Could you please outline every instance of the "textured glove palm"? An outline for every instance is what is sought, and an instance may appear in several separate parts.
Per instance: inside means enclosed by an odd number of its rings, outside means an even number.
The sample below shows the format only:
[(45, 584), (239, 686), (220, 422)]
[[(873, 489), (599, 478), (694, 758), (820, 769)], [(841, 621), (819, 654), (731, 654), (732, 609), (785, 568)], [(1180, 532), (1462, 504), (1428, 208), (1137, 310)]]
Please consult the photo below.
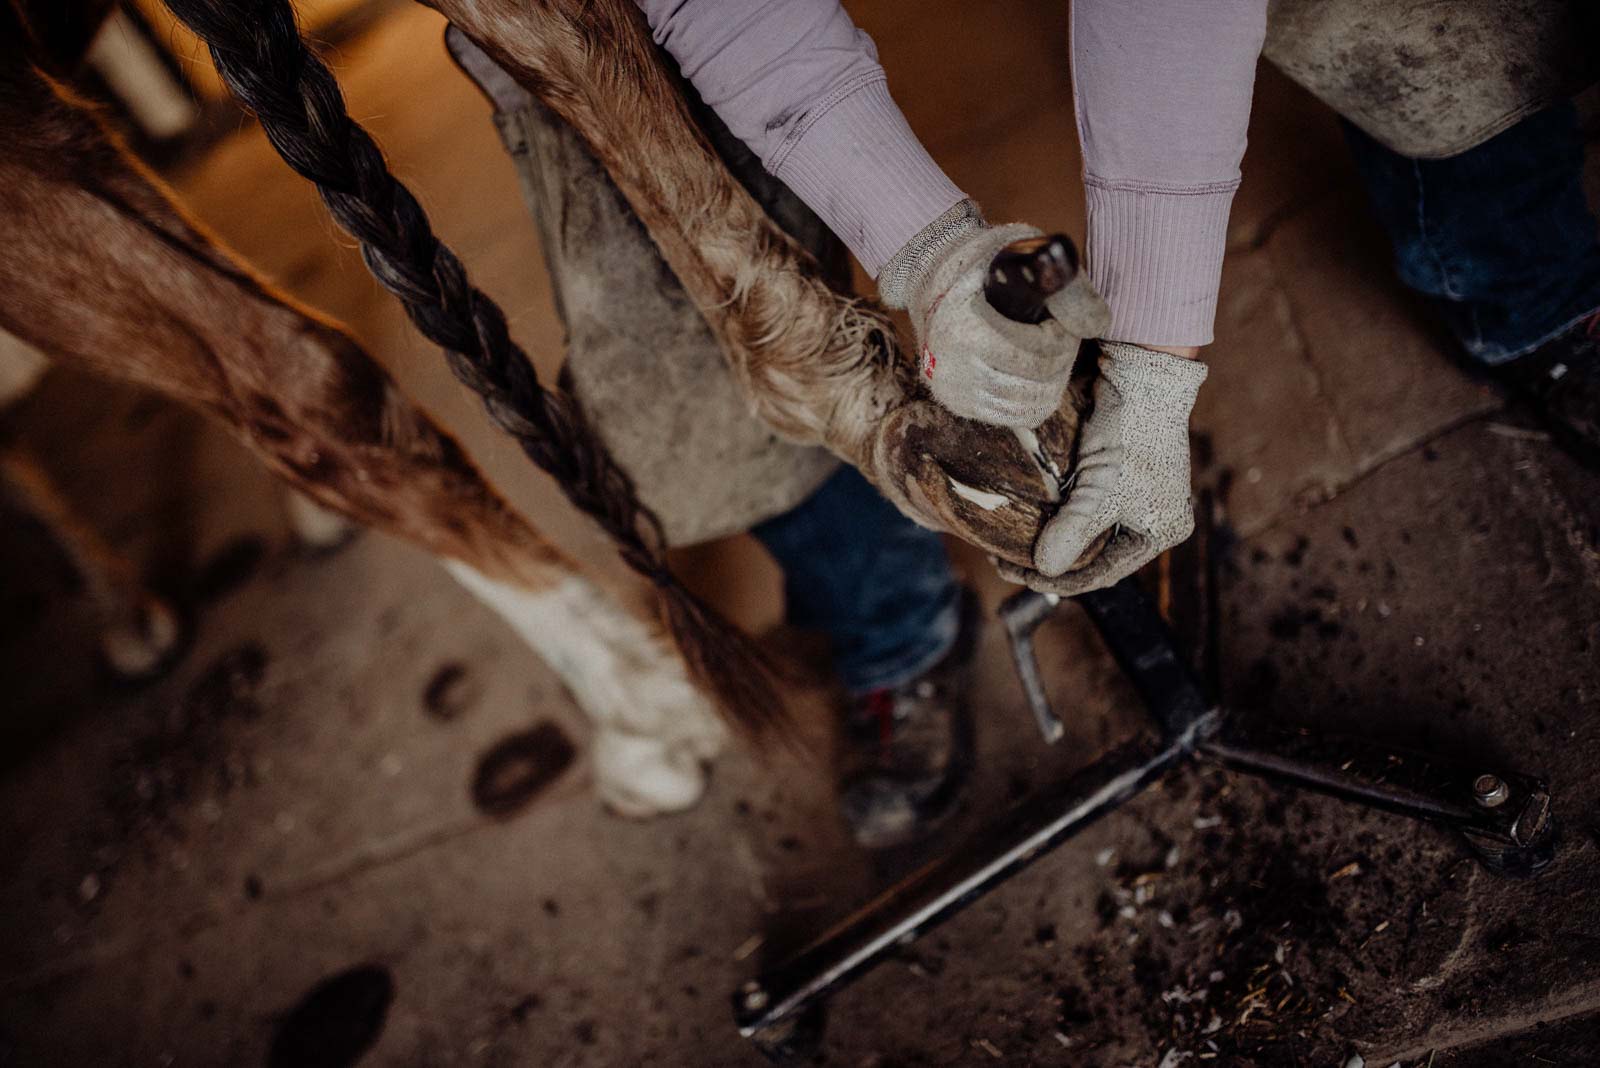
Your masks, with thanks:
[[(1189, 536), (1194, 526), (1190, 484), (1189, 418), (1208, 369), (1201, 362), (1122, 343), (1103, 343), (1092, 413), (1084, 425), (1075, 472), (1060, 511), (1046, 524), (1034, 547), (1034, 571), (1003, 565), (1001, 574), (1039, 590), (1069, 596), (1112, 585)], [(1103, 548), (1085, 566), (1069, 571), (1103, 533), (1111, 532)]]
[(1082, 338), (1099, 335), (1110, 319), (1105, 305), (1081, 274), (1046, 302), (1052, 318), (1038, 325), (1016, 323), (991, 308), (982, 290), (991, 261), (1005, 246), (1020, 239), (1042, 235), (1037, 228), (1021, 224), (989, 228), (971, 202), (964, 202), (925, 229), (888, 263), (880, 277), (880, 293), (889, 306), (908, 309), (916, 336), (919, 371), (935, 400), (957, 415), (996, 426), (1037, 428), (1060, 406)]

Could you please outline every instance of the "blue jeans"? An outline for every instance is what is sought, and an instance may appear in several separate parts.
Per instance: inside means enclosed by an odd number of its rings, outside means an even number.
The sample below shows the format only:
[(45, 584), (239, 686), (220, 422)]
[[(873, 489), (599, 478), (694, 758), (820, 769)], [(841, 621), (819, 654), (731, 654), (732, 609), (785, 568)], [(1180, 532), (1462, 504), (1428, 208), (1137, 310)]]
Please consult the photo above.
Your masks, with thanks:
[(853, 468), (844, 466), (800, 506), (752, 529), (784, 571), (788, 618), (794, 625), (822, 630), (831, 641), (835, 670), (848, 691), (857, 694), (910, 681), (937, 663), (954, 644), (959, 629), (961, 592), (940, 536), (916, 525), (890, 504)]
[(1575, 109), (1569, 101), (1541, 111), (1467, 152), (1442, 160), (1414, 160), (1392, 152), (1347, 123), (1345, 129), (1355, 160), (1379, 219), (1392, 240), (1398, 274), (1407, 285), (1427, 296), (1470, 357), (1489, 365), (1501, 364), (1528, 353), (1600, 307), (1600, 242), (1582, 190), (1583, 143)]

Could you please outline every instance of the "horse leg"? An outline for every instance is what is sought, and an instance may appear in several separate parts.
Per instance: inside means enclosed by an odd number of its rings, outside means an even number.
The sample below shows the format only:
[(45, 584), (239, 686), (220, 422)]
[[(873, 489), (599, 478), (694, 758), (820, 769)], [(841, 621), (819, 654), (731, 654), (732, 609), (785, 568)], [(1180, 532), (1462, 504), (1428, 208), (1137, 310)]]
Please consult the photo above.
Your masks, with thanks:
[[(138, 680), (152, 677), (167, 668), (185, 637), (179, 617), (169, 604), (144, 587), (133, 564), (109, 545), (66, 498), (29, 449), (0, 430), (0, 492), (45, 529), (76, 571), (100, 629), (100, 652), (107, 667), (122, 679)], [(25, 343), (0, 330), (0, 410), (30, 392), (48, 366), (47, 359)]]
[[(671, 788), (649, 789), (624, 807), (635, 813), (683, 806), (701, 788), (699, 760), (721, 733), (663, 638), (579, 576), (574, 563), (507, 506), (451, 437), (401, 394), (393, 381), (348, 335), (269, 288), (184, 217), (158, 182), (116, 146), (88, 112), (38, 71), (0, 58), (0, 231), (0, 326), (59, 359), (144, 385), (216, 416), (288, 484), (321, 506), (411, 541), (455, 563), (454, 572), (505, 614), (573, 689), (612, 750), (615, 735), (656, 739), (643, 763)], [(586, 675), (595, 660), (570, 654), (582, 637), (621, 664), (649, 662), (654, 684), (626, 691), (596, 685)], [(597, 764), (603, 797), (627, 799), (642, 788), (612, 763)], [(581, 603), (585, 617), (542, 626), (526, 625), (519, 597), (549, 613)]]
[(796, 442), (822, 444), (859, 469), (895, 504), (922, 525), (951, 533), (1011, 563), (1031, 566), (1033, 542), (1059, 502), (1061, 477), (1072, 473), (1082, 397), (1073, 392), (1026, 448), (1007, 430), (963, 421), (920, 395), (912, 362), (901, 354), (892, 324), (882, 312), (832, 288), (816, 260), (785, 235), (728, 171), (690, 114), (674, 75), (665, 67), (634, 0), (426, 0), (479, 45), (511, 76), (578, 132), (633, 209), (722, 345), (730, 367), (754, 409), (774, 430)]
[(146, 590), (131, 562), (111, 547), (71, 506), (31, 453), (21, 445), (0, 441), (0, 488), (22, 510), (40, 523), (67, 557), (81, 581), (100, 630), (100, 652), (107, 667), (122, 679), (137, 680), (154, 677), (168, 667), (183, 641), (184, 631), (178, 615), (166, 601)]
[(617, 813), (635, 817), (688, 808), (704, 790), (704, 762), (715, 756), (726, 742), (726, 729), (721, 720), (705, 711), (705, 701), (686, 676), (681, 659), (636, 617), (621, 610), (613, 599), (576, 572), (539, 591), (497, 582), (459, 562), (447, 561), (445, 567), (537, 650), (596, 721), (593, 760), (599, 795)]

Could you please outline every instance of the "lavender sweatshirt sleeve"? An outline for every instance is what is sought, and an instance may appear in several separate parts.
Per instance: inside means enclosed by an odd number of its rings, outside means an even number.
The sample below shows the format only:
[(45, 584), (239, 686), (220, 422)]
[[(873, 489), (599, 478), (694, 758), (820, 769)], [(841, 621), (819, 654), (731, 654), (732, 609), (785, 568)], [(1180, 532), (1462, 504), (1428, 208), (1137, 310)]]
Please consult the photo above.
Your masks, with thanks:
[[(1089, 209), (1088, 267), (1114, 313), (1111, 338), (1147, 344), (1205, 344), (1211, 337), (1227, 216), (1238, 178), (1256, 59), (1264, 33), (1266, 0), (1075, 0), (1073, 20), (1073, 67)], [(890, 95), (873, 43), (834, 0), (639, 0), (657, 41), (677, 60), (685, 77), (740, 138), (836, 232), (872, 276), (918, 232), (964, 197), (918, 142)]]
[(1266, 0), (1073, 0), (1072, 47), (1074, 91), (1088, 209), (1087, 263), (1090, 276), (1113, 312), (1106, 338), (1150, 345), (1201, 345), (1211, 342), (1228, 217), (1239, 181), (1256, 64), (1265, 36)]
[(872, 276), (921, 229), (965, 197), (924, 150), (889, 94), (871, 37), (857, 28), (836, 0), (637, 0), (652, 28), (654, 39), (677, 60), (682, 73), (730, 129), (844, 241)]

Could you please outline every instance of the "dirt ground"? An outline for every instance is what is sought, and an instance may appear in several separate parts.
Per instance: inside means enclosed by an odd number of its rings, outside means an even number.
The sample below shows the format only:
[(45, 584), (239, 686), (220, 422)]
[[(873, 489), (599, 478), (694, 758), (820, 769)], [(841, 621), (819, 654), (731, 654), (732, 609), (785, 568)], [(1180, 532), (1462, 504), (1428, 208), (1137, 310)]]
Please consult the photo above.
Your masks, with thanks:
[[(797, 754), (725, 756), (699, 808), (644, 824), (607, 815), (592, 798), (583, 718), (550, 670), (421, 551), (370, 532), (332, 554), (295, 548), (270, 478), (214, 425), (126, 388), (58, 371), (6, 418), (96, 524), (191, 612), (194, 642), (166, 679), (122, 688), (97, 670), (86, 610), (70, 570), (37, 527), (0, 508), (0, 1066), (315, 1065), (361, 1065), (727, 1066), (764, 1063), (733, 1028), (729, 996), (765, 959), (861, 902), (918, 857), (867, 858), (849, 846), (831, 806), (826, 762)], [(1314, 725), (1549, 775), (1564, 836), (1559, 863), (1532, 882), (1490, 876), (1440, 830), (1210, 769), (1176, 774), (863, 977), (831, 1004), (820, 1064), (866, 1068), (975, 1065), (1484, 1067), (1593, 1064), (1600, 1039), (1600, 790), (1600, 476), (1572, 463), (1527, 416), (1456, 366), (1422, 306), (1396, 285), (1331, 114), (1264, 67), (1226, 262), (1212, 375), (1196, 412), (1197, 480), (1221, 501), (1222, 681), (1230, 704), (1251, 715)], [(877, 41), (899, 101), (934, 155), (991, 214), (1082, 234), (1083, 210), (1063, 49), (1065, 4), (858, 1), (846, 5)], [(404, 4), (335, 54), (352, 103), (548, 374), (562, 346), (534, 232), (482, 102), (442, 54), (438, 15)], [(485, 420), (253, 126), (246, 124), (170, 178), (195, 211), (277, 282), (341, 320), (463, 439), (512, 498), (619, 590), (626, 581), (604, 547)], [(1067, 608), (1042, 633), (1044, 665), (1069, 729), (1054, 748), (1038, 742), (997, 626), (983, 634), (978, 665), (980, 771), (970, 805), (924, 854), (948, 848), (1138, 729), (1138, 702), (1081, 616)], [(780, 640), (777, 570), (743, 537), (681, 554), (682, 569), (733, 617)], [(481, 788), (487, 757), (509, 751), (538, 766), (542, 786), (527, 803), (497, 807)], [(957, 562), (991, 608), (1007, 592), (977, 554), (957, 549)], [(1013, 85), (1017, 65), (1030, 71), (1026, 95), (970, 88)]]

